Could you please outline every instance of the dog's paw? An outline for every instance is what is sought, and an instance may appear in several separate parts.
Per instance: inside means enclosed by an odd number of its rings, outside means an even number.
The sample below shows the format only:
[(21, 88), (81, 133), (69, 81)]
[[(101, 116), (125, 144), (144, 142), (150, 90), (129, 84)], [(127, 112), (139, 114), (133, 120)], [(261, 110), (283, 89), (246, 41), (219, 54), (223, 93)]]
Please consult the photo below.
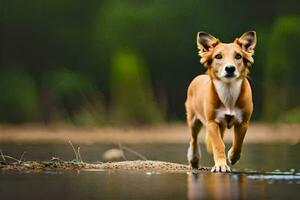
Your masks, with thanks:
[(211, 172), (223, 172), (221, 173), (230, 172), (231, 171), (229, 166), (225, 164), (220, 164), (222, 165), (214, 165), (216, 166), (212, 167)]
[(240, 157), (240, 152), (236, 152), (231, 148), (228, 152), (228, 153), (227, 157), (230, 164), (233, 165), (239, 161)]
[(199, 146), (195, 152), (194, 152), (192, 148), (193, 147), (189, 147), (188, 151), (187, 156), (190, 166), (194, 169), (198, 169), (199, 165), (200, 155), (201, 155)]
[(199, 159), (195, 158), (194, 159), (189, 161), (190, 167), (193, 169), (198, 169), (199, 167)]

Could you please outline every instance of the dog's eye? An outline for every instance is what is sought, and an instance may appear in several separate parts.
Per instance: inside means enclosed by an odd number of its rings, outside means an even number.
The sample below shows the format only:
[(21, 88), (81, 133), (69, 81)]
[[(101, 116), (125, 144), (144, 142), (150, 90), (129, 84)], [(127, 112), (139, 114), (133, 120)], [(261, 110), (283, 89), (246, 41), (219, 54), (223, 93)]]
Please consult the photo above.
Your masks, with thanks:
[(236, 59), (238, 60), (242, 58), (241, 54), (237, 53), (235, 56), (235, 60)]
[(214, 57), (217, 59), (222, 59), (222, 55), (220, 54), (218, 54)]

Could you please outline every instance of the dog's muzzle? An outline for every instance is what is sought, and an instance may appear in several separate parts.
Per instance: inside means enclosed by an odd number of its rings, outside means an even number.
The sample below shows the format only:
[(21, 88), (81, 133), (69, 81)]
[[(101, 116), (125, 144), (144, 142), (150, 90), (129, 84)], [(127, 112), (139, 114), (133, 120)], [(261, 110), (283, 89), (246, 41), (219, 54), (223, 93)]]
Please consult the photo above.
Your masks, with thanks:
[(230, 78), (235, 77), (235, 73), (234, 72), (236, 71), (236, 67), (232, 65), (229, 65), (225, 67), (226, 74), (225, 75), (226, 78)]

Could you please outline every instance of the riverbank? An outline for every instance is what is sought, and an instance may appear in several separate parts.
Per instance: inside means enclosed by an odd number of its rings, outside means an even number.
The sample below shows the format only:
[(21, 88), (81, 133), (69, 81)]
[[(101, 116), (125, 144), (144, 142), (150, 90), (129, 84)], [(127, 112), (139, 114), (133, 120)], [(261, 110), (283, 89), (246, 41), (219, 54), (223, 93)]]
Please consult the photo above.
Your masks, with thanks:
[[(97, 128), (80, 128), (65, 126), (44, 126), (34, 125), (12, 126), (4, 125), (0, 126), (0, 142), (32, 143), (32, 142), (63, 143), (70, 140), (74, 143), (83, 143), (87, 144), (98, 143), (117, 143), (128, 144), (151, 143), (187, 143), (189, 139), (189, 131), (184, 123), (176, 123), (172, 124), (167, 124), (144, 127), (135, 127), (117, 128), (113, 127)], [(278, 142), (293, 143), (291, 144), (299, 143), (300, 139), (300, 124), (277, 124), (255, 123), (251, 123), (251, 124), (245, 139), (245, 143), (259, 143)], [(225, 134), (224, 140), (228, 142), (232, 140), (232, 130), (228, 130)], [(200, 134), (200, 142), (204, 142), (204, 136), (203, 131)]]

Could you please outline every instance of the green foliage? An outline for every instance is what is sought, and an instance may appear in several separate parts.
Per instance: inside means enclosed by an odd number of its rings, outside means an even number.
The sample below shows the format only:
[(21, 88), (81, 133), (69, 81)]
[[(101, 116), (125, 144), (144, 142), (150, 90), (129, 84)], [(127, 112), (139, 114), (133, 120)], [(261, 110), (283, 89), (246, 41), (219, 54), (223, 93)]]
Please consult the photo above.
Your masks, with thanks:
[(93, 86), (91, 81), (85, 76), (82, 73), (62, 67), (57, 67), (56, 69), (51, 71), (46, 74), (46, 79), (45, 77), (46, 83), (47, 85), (58, 94), (64, 96), (68, 96), (73, 97), (71, 96), (77, 95), (81, 93), (88, 93), (92, 91), (93, 91)]
[(118, 124), (152, 123), (154, 122), (158, 122), (162, 120), (162, 113), (154, 99), (153, 93), (150, 82), (149, 77), (145, 63), (142, 60), (137, 54), (131, 51), (127, 50), (119, 50), (113, 58), (112, 66), (111, 71), (111, 80), (112, 110), (112, 121)]
[(0, 72), (0, 118), (2, 121), (15, 122), (21, 122), (29, 119), (33, 120), (33, 117), (37, 110), (38, 102), (38, 98), (37, 89), (34, 81), (26, 71), (22, 69), (15, 67), (8, 67), (10, 68), (1, 69)]
[(286, 16), (284, 17), (280, 17), (275, 23), (271, 32), (269, 46), (267, 50), (267, 56), (266, 65), (264, 68), (264, 85), (263, 108), (263, 119), (268, 120), (275, 120), (279, 119), (279, 116), (288, 110), (300, 104), (300, 97), (299, 90), (300, 80), (297, 76), (300, 74), (299, 63), (299, 53), (298, 49), (300, 45), (300, 29), (299, 25), (300, 21), (300, 16)]
[(78, 111), (74, 113), (72, 119), (72, 123), (73, 123), (78, 126), (89, 127), (99, 127), (104, 125), (107, 124), (108, 117), (107, 116), (106, 111), (103, 106), (103, 102), (101, 98), (97, 96), (97, 97), (92, 100), (86, 100)]
[(300, 121), (300, 107), (296, 107), (296, 108), (289, 110), (281, 115), (278, 119), (278, 120), (282, 122), (295, 123), (299, 123)]
[[(110, 122), (106, 115), (111, 116), (111, 122), (117, 119), (126, 123), (118, 112), (128, 105), (134, 108), (131, 114), (125, 114), (130, 123), (144, 123), (162, 120), (162, 113), (157, 105), (160, 99), (153, 95), (163, 96), (167, 119), (185, 119), (183, 103), (186, 97), (187, 86), (193, 77), (205, 70), (199, 63), (195, 41), (196, 31), (207, 31), (226, 42), (230, 42), (245, 31), (253, 29), (257, 31), (258, 37), (254, 66), (251, 70), (251, 76), (255, 83), (254, 92), (255, 113), (254, 119), (260, 119), (262, 113), (265, 120), (275, 120), (284, 113), (297, 107), (300, 97), (297, 92), (300, 85), (297, 75), (300, 68), (295, 66), (299, 61), (299, 53), (298, 16), (279, 17), (287, 13), (298, 13), (296, 0), (286, 0), (286, 4), (283, 8), (278, 0), (269, 4), (267, 13), (260, 0), (246, 1), (232, 0), (230, 4), (224, 0), (204, 0), (190, 1), (172, 0), (152, 1), (130, 0), (52, 0), (34, 1), (13, 0), (1, 2), (3, 8), (0, 13), (1, 31), (0, 88), (3, 94), (0, 98), (0, 121), (12, 122), (16, 121), (29, 122), (33, 120), (42, 122), (61, 121), (91, 126)], [(139, 85), (136, 94), (142, 103), (135, 105), (125, 102), (129, 100), (117, 100), (112, 88), (119, 88), (113, 83), (126, 84), (131, 81), (138, 83), (133, 86)], [(120, 74), (111, 69), (111, 59), (115, 64), (119, 54), (133, 54), (139, 66), (132, 69), (127, 68)], [(143, 115), (143, 110), (146, 104), (152, 107), (149, 113)], [(126, 48), (133, 49), (134, 53), (123, 53), (118, 50)], [(7, 66), (19, 66), (13, 69), (4, 70)], [(116, 91), (121, 99), (127, 95)], [(127, 81), (127, 73), (134, 78)], [(130, 113), (129, 108), (119, 113)], [(131, 90), (127, 99), (133, 99)], [(114, 81), (117, 76), (122, 82)], [(272, 27), (272, 23), (277, 17), (278, 19)], [(12, 92), (5, 88), (12, 88)], [(110, 111), (107, 107), (113, 107)]]
[(93, 33), (98, 49), (99, 55), (103, 58), (111, 59), (115, 52), (122, 48), (128, 48), (133, 49), (140, 54), (149, 66), (148, 70), (151, 75), (155, 91), (164, 97), (166, 103), (168, 119), (180, 119), (184, 120), (185, 114), (183, 103), (186, 97), (186, 91), (188, 82), (195, 76), (204, 71), (204, 67), (200, 65), (195, 42), (197, 30), (207, 31), (227, 42), (232, 41), (240, 34), (244, 31), (249, 29), (249, 25), (253, 19), (253, 15), (250, 17), (245, 14), (253, 2), (242, 2), (243, 6), (248, 9), (234, 9), (239, 5), (238, 1), (231, 3), (227, 10), (223, 8), (230, 4), (223, 0), (179, 1), (181, 0), (165, 1), (153, 1), (111, 0), (105, 2), (101, 8), (95, 20), (95, 28)]
[(56, 120), (64, 121), (76, 124), (80, 126), (86, 126), (99, 125), (103, 124), (103, 118), (104, 114), (102, 112), (102, 102), (97, 95), (98, 93), (93, 82), (81, 72), (64, 67), (57, 67), (45, 73), (46, 78), (43, 78), (43, 87), (47, 87), (50, 92), (50, 97), (44, 97), (45, 101), (48, 101), (52, 98), (54, 102), (49, 103), (57, 106), (47, 111), (50, 115), (50, 121)]

